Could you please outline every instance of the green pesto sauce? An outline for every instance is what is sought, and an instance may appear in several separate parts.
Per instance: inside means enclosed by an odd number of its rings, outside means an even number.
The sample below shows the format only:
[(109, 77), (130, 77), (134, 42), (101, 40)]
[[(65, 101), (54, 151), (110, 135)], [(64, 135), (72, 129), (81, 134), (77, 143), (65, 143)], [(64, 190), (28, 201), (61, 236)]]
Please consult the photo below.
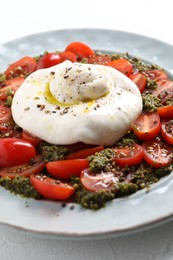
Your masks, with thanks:
[(29, 178), (27, 178), (20, 176), (18, 176), (13, 179), (12, 179), (8, 177), (1, 177), (0, 180), (0, 186), (1, 186), (8, 190), (12, 193), (16, 195), (19, 195), (23, 197), (28, 198), (41, 199), (41, 195), (37, 192), (31, 184)]
[(67, 154), (68, 156), (69, 151), (66, 147), (57, 145), (50, 144), (46, 142), (42, 142), (40, 145), (40, 151), (42, 155), (45, 162), (55, 161), (58, 160), (62, 160), (64, 159)]
[(151, 94), (142, 94), (143, 110), (151, 112), (154, 112), (158, 110), (156, 109), (162, 106), (161, 101), (159, 98)]

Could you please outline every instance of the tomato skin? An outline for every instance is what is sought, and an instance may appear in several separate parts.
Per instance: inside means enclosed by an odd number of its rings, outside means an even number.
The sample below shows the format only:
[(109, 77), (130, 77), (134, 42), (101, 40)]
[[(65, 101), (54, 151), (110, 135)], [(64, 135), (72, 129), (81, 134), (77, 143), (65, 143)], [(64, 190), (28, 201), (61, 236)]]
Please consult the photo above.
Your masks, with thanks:
[(152, 90), (151, 93), (155, 96), (161, 99), (161, 103), (164, 105), (165, 105), (167, 101), (173, 98), (173, 81), (169, 80), (159, 80), (157, 83), (157, 88), (156, 90)]
[(139, 90), (141, 94), (144, 90), (146, 86), (147, 82), (147, 80), (145, 76), (141, 73), (137, 73), (135, 74), (131, 74), (129, 77), (137, 86), (139, 89)]
[(35, 71), (36, 69), (36, 60), (34, 58), (27, 56), (26, 56), (11, 64), (4, 73), (5, 73), (6, 79), (10, 79), (22, 76), (22, 77), (26, 77), (29, 74)]
[(18, 77), (11, 79), (7, 80), (0, 85), (1, 89), (0, 87), (0, 100), (4, 101), (5, 99), (6, 101), (9, 92), (13, 93), (12, 94), (16, 92), (16, 91), (21, 85), (24, 81), (25, 79), (22, 77)]
[(166, 119), (173, 119), (173, 105), (169, 105), (167, 106), (159, 107), (157, 110), (158, 113), (161, 118)]
[(37, 69), (36, 67), (37, 71), (39, 69), (48, 68), (58, 64), (61, 63), (61, 58), (59, 54), (53, 53), (50, 53), (46, 54), (40, 58), (37, 64)]
[(84, 58), (86, 58), (90, 56), (94, 55), (94, 51), (87, 45), (85, 43), (79, 42), (73, 42), (71, 43), (67, 46), (65, 50), (66, 52), (68, 51), (72, 52), (76, 55), (78, 60), (80, 60)]
[(164, 140), (169, 144), (173, 145), (173, 120), (166, 119), (168, 120), (163, 120), (161, 123), (161, 134)]
[(152, 80), (157, 80), (155, 81), (164, 80), (168, 79), (168, 77), (166, 73), (162, 70), (156, 69), (150, 69), (152, 70), (147, 70), (142, 73), (148, 78)]
[(128, 147), (114, 147), (113, 150), (114, 150), (116, 154), (114, 158), (115, 162), (119, 165), (122, 166), (126, 166), (126, 165), (130, 166), (139, 164), (142, 161), (143, 157), (143, 150), (141, 146), (137, 144), (132, 145), (134, 146)]
[(77, 159), (73, 160), (62, 160), (50, 162), (46, 164), (46, 167), (47, 171), (55, 177), (62, 178), (60, 179), (65, 179), (69, 180), (72, 176), (76, 176), (79, 177), (81, 173), (81, 171), (88, 167), (89, 164), (87, 160), (85, 159)]
[(2, 168), (9, 167), (13, 166), (27, 163), (33, 158), (36, 156), (36, 151), (34, 146), (33, 146), (29, 143), (23, 140), (15, 138), (3, 138), (5, 139), (0, 139), (0, 167)]
[(83, 150), (80, 150), (71, 154), (66, 157), (67, 160), (78, 159), (85, 159), (89, 156), (95, 154), (96, 152), (100, 152), (100, 151), (104, 150), (104, 146), (98, 146), (91, 148), (87, 148)]
[(161, 125), (160, 120), (160, 118), (158, 114), (154, 112), (142, 112), (135, 121), (132, 126), (132, 128), (136, 136), (141, 140), (151, 140), (156, 137), (160, 130)]
[(117, 177), (113, 174), (115, 173), (109, 172), (104, 173), (104, 172), (96, 174), (92, 174), (88, 169), (85, 169), (85, 170), (81, 172), (80, 179), (82, 184), (87, 190), (95, 192), (101, 190), (108, 191), (115, 190), (115, 186), (118, 181), (118, 177)]
[(45, 162), (44, 162), (42, 157), (39, 155), (38, 155), (34, 158), (33, 158), (31, 162), (27, 164), (24, 164), (0, 169), (0, 176), (3, 177), (8, 177), (12, 179), (16, 177), (17, 176), (29, 177), (31, 174), (35, 174), (39, 173), (43, 170), (45, 166)]
[(34, 136), (27, 132), (23, 130), (21, 135), (22, 139), (32, 144), (33, 146), (38, 147), (41, 141), (39, 138)]
[(145, 161), (151, 165), (155, 168), (159, 168), (160, 167), (169, 165), (172, 161), (172, 151), (169, 145), (161, 141), (157, 140), (153, 140), (149, 141), (145, 141), (142, 145), (144, 153), (144, 157)]
[(11, 109), (5, 106), (1, 105), (0, 106), (0, 131), (2, 132), (6, 132), (12, 129), (13, 129), (14, 125), (14, 122), (12, 118)]
[(131, 63), (128, 60), (121, 58), (120, 59), (114, 60), (108, 63), (107, 62), (107, 66), (108, 66), (112, 67), (116, 69), (127, 76), (128, 78), (131, 75), (133, 67)]
[(68, 60), (70, 60), (72, 62), (76, 62), (77, 60), (76, 56), (73, 52), (69, 51), (64, 51), (66, 52), (59, 53), (60, 59), (61, 57), (61, 62)]
[(94, 56), (89, 56), (88, 58), (88, 62), (86, 63), (92, 64), (107, 65), (110, 61), (111, 63), (111, 57), (108, 55), (92, 55)]
[(37, 175), (32, 174), (30, 177), (31, 184), (33, 185), (33, 186), (44, 198), (52, 200), (66, 200), (72, 196), (74, 194), (75, 190), (72, 186), (66, 183), (61, 182), (54, 179), (50, 178), (49, 177), (36, 174)]

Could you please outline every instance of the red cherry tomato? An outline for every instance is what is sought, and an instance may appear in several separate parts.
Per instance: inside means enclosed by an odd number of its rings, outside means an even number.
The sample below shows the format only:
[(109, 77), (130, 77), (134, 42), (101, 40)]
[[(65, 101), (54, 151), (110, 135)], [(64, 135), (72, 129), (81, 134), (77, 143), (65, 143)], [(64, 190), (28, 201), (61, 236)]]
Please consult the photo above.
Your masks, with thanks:
[(157, 88), (156, 90), (152, 90), (151, 93), (155, 96), (161, 99), (162, 104), (166, 104), (167, 101), (171, 99), (173, 99), (173, 81), (169, 80), (159, 80), (157, 83)]
[(90, 56), (94, 55), (94, 51), (87, 45), (81, 42), (73, 42), (71, 43), (66, 47), (65, 51), (69, 51), (74, 53), (77, 57), (78, 60), (80, 60), (84, 58), (86, 58)]
[(38, 147), (41, 141), (38, 137), (36, 137), (25, 131), (22, 131), (22, 135), (21, 135), (23, 140), (24, 140), (32, 144), (33, 146)]
[(0, 166), (1, 168), (5, 167), (9, 167), (22, 164), (28, 163), (30, 159), (34, 158), (36, 155), (36, 151), (34, 146), (33, 146), (29, 143), (23, 140), (15, 138), (3, 138), (5, 139), (0, 139)]
[(81, 171), (88, 167), (88, 161), (85, 159), (76, 159), (74, 160), (62, 160), (50, 162), (46, 164), (46, 167), (47, 171), (55, 177), (56, 177), (69, 180), (72, 176), (77, 176), (79, 177), (81, 173)]
[(116, 184), (118, 181), (118, 177), (115, 176), (114, 173), (110, 172), (106, 172), (106, 173), (103, 172), (98, 174), (94, 174), (88, 171), (90, 170), (86, 169), (85, 170), (81, 172), (80, 179), (83, 186), (88, 190), (95, 192), (101, 190), (107, 191), (111, 191), (112, 189), (116, 189)]
[(46, 54), (40, 58), (37, 64), (37, 70), (39, 69), (48, 68), (58, 64), (61, 63), (61, 58), (59, 54), (53, 53), (50, 53)]
[(67, 160), (78, 159), (85, 159), (89, 156), (101, 151), (104, 149), (104, 146), (95, 146), (97, 147), (90, 148), (78, 151), (71, 154), (66, 157)]
[(156, 81), (168, 79), (168, 77), (166, 73), (162, 70), (157, 69), (153, 69), (151, 70), (147, 70), (142, 73), (147, 77), (152, 80), (158, 80)]
[(0, 175), (1, 177), (5, 177), (14, 178), (19, 175), (24, 177), (28, 177), (32, 174), (35, 174), (40, 172), (44, 169), (45, 165), (45, 163), (40, 155), (39, 155), (35, 157), (27, 164), (24, 164), (10, 167), (6, 168), (0, 169)]
[(26, 56), (17, 61), (9, 66), (5, 72), (6, 79), (10, 79), (18, 77), (25, 77), (29, 74), (35, 71), (36, 69), (36, 60), (34, 58), (27, 56)]
[(0, 131), (6, 132), (7, 131), (11, 130), (14, 126), (14, 122), (12, 118), (11, 109), (2, 105), (0, 105)]
[(160, 117), (164, 119), (165, 118), (173, 119), (173, 105), (169, 105), (167, 106), (159, 107), (157, 110), (158, 113)]
[(173, 118), (172, 120), (166, 119), (168, 120), (163, 120), (161, 123), (161, 134), (165, 141), (169, 144), (173, 145)]
[(111, 57), (108, 55), (92, 55), (94, 56), (89, 56), (88, 58), (88, 62), (86, 62), (90, 64), (94, 64), (107, 65), (110, 61), (111, 63)]
[(70, 60), (72, 62), (76, 62), (77, 60), (76, 56), (73, 52), (69, 51), (64, 51), (66, 52), (59, 53), (60, 59), (61, 57), (61, 62), (65, 61), (66, 60)]
[(144, 152), (144, 158), (146, 161), (148, 163), (154, 167), (157, 168), (169, 165), (172, 161), (172, 151), (169, 145), (158, 140), (150, 140), (152, 141), (147, 141), (142, 144), (142, 145)]
[(121, 58), (120, 59), (114, 60), (108, 63), (107, 64), (107, 65), (116, 69), (127, 76), (131, 76), (129, 75), (132, 73), (132, 69), (133, 69), (132, 65), (128, 60)]
[(156, 137), (160, 130), (160, 118), (158, 114), (153, 112), (142, 112), (139, 116), (135, 121), (132, 126), (132, 128), (137, 137), (141, 140), (151, 140)]
[(142, 161), (143, 157), (143, 150), (141, 146), (137, 144), (132, 145), (134, 146), (128, 147), (114, 147), (115, 154), (116, 154), (114, 158), (115, 162), (121, 166), (122, 166), (129, 165), (127, 166), (136, 165), (138, 164)]
[(53, 179), (43, 175), (38, 174), (34, 175), (34, 174), (30, 176), (30, 179), (31, 183), (33, 186), (44, 198), (54, 200), (66, 200), (72, 196), (76, 190), (69, 184), (61, 182), (58, 180)]
[(147, 82), (147, 80), (145, 76), (141, 73), (137, 73), (135, 74), (131, 74), (129, 77), (137, 86), (138, 87), (140, 92), (142, 93), (144, 90), (146, 86)]
[(24, 81), (25, 79), (22, 77), (15, 77), (17, 78), (7, 80), (3, 82), (0, 86), (1, 87), (0, 90), (0, 100), (4, 101), (5, 99), (6, 101), (7, 97), (9, 94), (10, 92), (10, 95), (13, 95), (16, 91), (21, 85)]

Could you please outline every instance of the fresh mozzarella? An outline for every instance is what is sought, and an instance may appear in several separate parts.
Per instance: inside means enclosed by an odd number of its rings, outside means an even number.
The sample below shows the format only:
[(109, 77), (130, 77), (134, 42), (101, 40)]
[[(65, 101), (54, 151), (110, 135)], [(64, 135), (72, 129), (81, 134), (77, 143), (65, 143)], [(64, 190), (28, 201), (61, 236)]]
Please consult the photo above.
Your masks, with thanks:
[(64, 145), (82, 142), (89, 144), (111, 145), (118, 141), (130, 128), (133, 122), (142, 110), (142, 102), (141, 95), (137, 87), (131, 80), (121, 73), (113, 68), (107, 66), (76, 63), (72, 63), (66, 60), (65, 62), (47, 69), (37, 70), (28, 77), (14, 95), (12, 106), (12, 114), (16, 124), (32, 134), (52, 144)]

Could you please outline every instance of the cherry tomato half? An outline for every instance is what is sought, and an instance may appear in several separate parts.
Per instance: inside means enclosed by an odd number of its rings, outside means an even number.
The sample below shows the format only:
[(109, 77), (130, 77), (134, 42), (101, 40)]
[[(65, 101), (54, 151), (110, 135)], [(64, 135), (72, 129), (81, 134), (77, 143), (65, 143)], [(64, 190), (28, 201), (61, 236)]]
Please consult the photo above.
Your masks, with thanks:
[(166, 119), (168, 120), (163, 120), (161, 123), (161, 134), (164, 139), (168, 144), (172, 144), (173, 146), (173, 118), (172, 120)]
[(59, 53), (60, 59), (61, 57), (61, 62), (65, 61), (66, 60), (70, 60), (72, 62), (76, 62), (77, 60), (76, 56), (73, 52), (69, 51), (64, 51), (66, 52)]
[(61, 63), (61, 58), (59, 54), (53, 53), (50, 53), (46, 54), (40, 58), (37, 64), (37, 70), (39, 69), (48, 68), (58, 64)]
[(136, 165), (138, 164), (142, 161), (143, 157), (143, 150), (141, 146), (137, 144), (132, 145), (134, 146), (128, 147), (114, 147), (115, 154), (116, 154), (114, 158), (115, 162), (121, 166), (122, 166), (129, 165), (127, 166)]
[(163, 80), (168, 79), (168, 77), (166, 73), (165, 74), (164, 70), (154, 69), (150, 69), (152, 70), (146, 70), (142, 73), (149, 78), (149, 79), (159, 81), (159, 80)]
[(74, 53), (77, 57), (78, 60), (80, 60), (84, 58), (86, 58), (90, 56), (94, 55), (94, 51), (87, 45), (85, 43), (79, 42), (73, 42), (71, 43), (66, 47), (65, 51), (69, 51)]
[(164, 104), (166, 104), (167, 101), (173, 98), (173, 81), (169, 80), (159, 80), (157, 83), (157, 88), (156, 90), (152, 90), (151, 93), (155, 96), (161, 99), (161, 103)]
[(103, 190), (108, 191), (115, 190), (116, 184), (118, 181), (118, 177), (115, 176), (114, 173), (110, 172), (104, 172), (96, 174), (91, 173), (88, 169), (85, 169), (85, 170), (81, 172), (80, 179), (83, 186), (88, 190), (96, 192), (96, 191)]
[(44, 198), (54, 200), (66, 200), (72, 196), (74, 194), (75, 190), (72, 186), (66, 183), (61, 182), (58, 180), (53, 179), (48, 177), (44, 175), (38, 174), (34, 175), (34, 174), (30, 176), (30, 179), (31, 183), (33, 186)]
[(121, 58), (120, 59), (114, 60), (108, 63), (107, 64), (107, 65), (116, 69), (127, 76), (131, 76), (130, 75), (132, 72), (133, 67), (131, 63), (128, 60)]
[(140, 92), (142, 93), (144, 90), (146, 86), (147, 82), (147, 80), (145, 76), (141, 73), (137, 73), (135, 74), (131, 74), (129, 77), (137, 86), (138, 87)]
[(36, 156), (36, 151), (34, 146), (27, 142), (23, 140), (15, 138), (3, 138), (5, 139), (0, 139), (0, 166), (1, 168), (5, 167), (9, 167), (13, 166), (27, 163), (33, 158)]
[(9, 94), (10, 92), (10, 95), (13, 95), (16, 91), (21, 85), (24, 81), (25, 79), (22, 77), (15, 77), (17, 78), (7, 80), (1, 84), (0, 93), (0, 100), (4, 101), (5, 99), (6, 101), (7, 97)]
[(139, 116), (135, 121), (132, 126), (132, 128), (137, 137), (141, 140), (151, 140), (156, 137), (160, 130), (160, 118), (158, 114), (153, 112), (142, 112)]
[(146, 161), (148, 163), (154, 167), (157, 168), (169, 165), (172, 161), (172, 151), (169, 145), (161, 141), (157, 140), (150, 140), (152, 141), (147, 141), (142, 144), (142, 145), (144, 152), (144, 158)]
[(168, 106), (159, 107), (157, 110), (158, 113), (161, 118), (166, 119), (166, 118), (173, 119), (173, 105), (166, 105)]
[(34, 136), (27, 132), (23, 130), (21, 135), (22, 139), (32, 144), (33, 146), (38, 147), (41, 141), (39, 138)]
[(12, 118), (11, 109), (5, 106), (1, 105), (0, 106), (0, 131), (3, 132), (7, 132), (9, 130), (13, 129), (14, 125), (14, 122)]
[(36, 174), (41, 172), (44, 168), (45, 167), (45, 163), (40, 155), (39, 155), (35, 157), (27, 164), (24, 164), (11, 167), (5, 168), (0, 169), (0, 175), (1, 177), (5, 177), (14, 178), (19, 175), (24, 177), (28, 177), (32, 174)]
[(88, 59), (88, 63), (91, 64), (92, 64), (107, 65), (110, 61), (111, 63), (111, 57), (108, 55), (92, 55), (94, 56), (89, 56)]
[(36, 69), (36, 60), (34, 58), (27, 56), (26, 56), (17, 61), (9, 66), (5, 72), (6, 79), (10, 79), (12, 78), (21, 77), (19, 76), (25, 77), (29, 74), (35, 71)]
[(56, 177), (69, 180), (72, 176), (77, 176), (79, 177), (81, 173), (81, 171), (88, 167), (88, 161), (85, 159), (76, 159), (74, 160), (62, 160), (50, 162), (46, 164), (46, 167), (47, 171), (55, 177)]
[(81, 150), (77, 151), (71, 154), (66, 157), (67, 160), (78, 159), (85, 159), (89, 156), (101, 151), (104, 149), (104, 146), (97, 146), (92, 148), (88, 148)]

